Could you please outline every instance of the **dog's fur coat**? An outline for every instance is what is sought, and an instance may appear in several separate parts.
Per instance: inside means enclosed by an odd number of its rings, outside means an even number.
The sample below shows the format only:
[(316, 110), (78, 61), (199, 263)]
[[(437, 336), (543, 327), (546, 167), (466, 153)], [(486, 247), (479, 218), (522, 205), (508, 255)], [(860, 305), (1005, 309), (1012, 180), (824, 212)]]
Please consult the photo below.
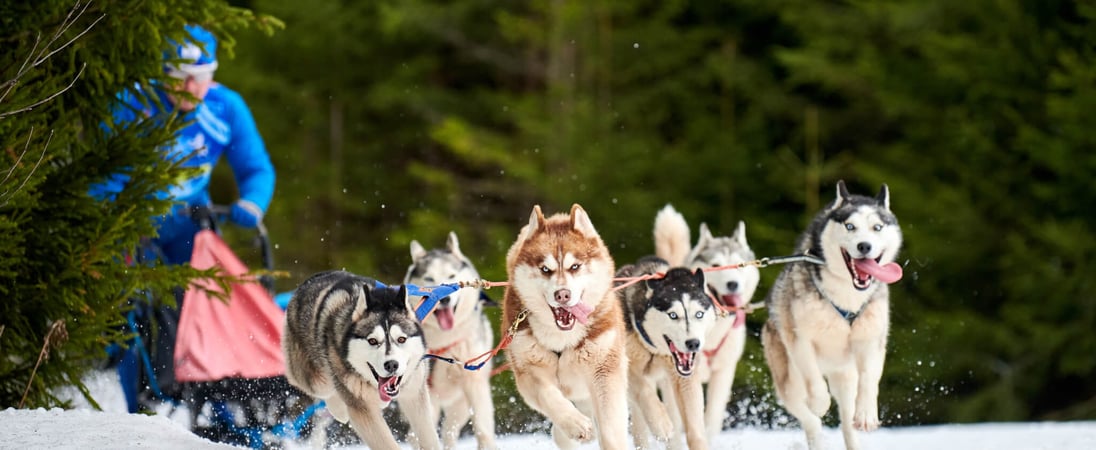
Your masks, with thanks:
[(440, 449), (440, 442), (429, 412), (433, 410), (426, 386), (427, 364), (423, 359), (426, 350), (420, 325), (416, 319), (404, 287), (376, 287), (375, 280), (342, 271), (329, 271), (315, 274), (298, 286), (287, 308), (283, 347), (286, 359), (288, 381), (309, 395), (325, 401), (327, 408), (337, 421), (348, 423), (371, 449), (397, 450), (399, 446), (383, 417), (382, 411), (397, 395), (416, 442), (424, 449)]
[(553, 438), (560, 448), (569, 449), (597, 438), (602, 449), (623, 449), (628, 447), (627, 360), (625, 352), (625, 327), (619, 301), (612, 287), (614, 262), (586, 212), (576, 203), (568, 214), (556, 214), (546, 219), (539, 206), (534, 206), (530, 218), (507, 253), (507, 271), (510, 281), (503, 302), (502, 332), (506, 333), (520, 316), (524, 317), (506, 351), (519, 392), (526, 403), (551, 421)]
[[(492, 365), (489, 359), (479, 370), (470, 371), (458, 364), (434, 363), (429, 379), (431, 393), (434, 397), (435, 417), (443, 411), (442, 439), (445, 449), (455, 448), (461, 430), (471, 417), (479, 449), (495, 449), (495, 422), (490, 379)], [(466, 286), (453, 294), (440, 300), (434, 310), (423, 322), (423, 330), (431, 354), (465, 360), (484, 354), (493, 347), (493, 331), (483, 309), (482, 290)], [(480, 276), (469, 258), (462, 253), (457, 236), (454, 232), (449, 232), (445, 248), (426, 250), (417, 240), (410, 243), (411, 264), (404, 279), (405, 283), (420, 286), (436, 286), (441, 284), (478, 280)]]
[(875, 198), (849, 194), (843, 181), (837, 183), (837, 198), (817, 214), (798, 242), (795, 251), (821, 258), (825, 264), (817, 265), (804, 262), (788, 264), (776, 279), (767, 299), (769, 318), (762, 331), (762, 342), (777, 394), (787, 411), (798, 419), (805, 432), (809, 449), (821, 449), (821, 417), (829, 410), (831, 393), (837, 403), (843, 436), (848, 450), (859, 449), (856, 429), (870, 431), (879, 427), (878, 406), (879, 383), (883, 370), (889, 326), (889, 283), (901, 278), (901, 269), (894, 261), (902, 242), (901, 232), (895, 215), (891, 212), (889, 191), (885, 183)]
[[(672, 264), (694, 269), (701, 269), (750, 262), (756, 258), (746, 239), (745, 223), (740, 220), (732, 236), (714, 236), (705, 223), (700, 223), (697, 243), (690, 248), (690, 232), (685, 218), (669, 204), (656, 215), (654, 231), (656, 254)], [(694, 377), (707, 384), (704, 423), (710, 440), (722, 431), (738, 363), (744, 351), (746, 341), (745, 310), (739, 309), (731, 313), (721, 312), (709, 332)], [(741, 268), (712, 271), (705, 274), (707, 290), (714, 300), (718, 309), (743, 308), (749, 304), (759, 284), (760, 272), (756, 266), (749, 265)], [(685, 423), (678, 418), (678, 429)]]
[[(648, 448), (648, 431), (665, 444), (673, 437), (675, 428), (672, 416), (683, 416), (687, 443), (691, 450), (708, 449), (708, 440), (704, 428), (704, 402), (702, 384), (693, 373), (709, 329), (713, 326), (716, 316), (712, 301), (705, 291), (705, 274), (700, 268), (693, 272), (681, 267), (672, 268), (663, 259), (651, 256), (640, 259), (637, 263), (624, 266), (617, 272), (618, 279), (664, 273), (662, 278), (655, 278), (627, 286), (622, 292), (622, 302), (628, 334), (629, 386), (632, 420), (632, 435), (636, 448)], [(659, 398), (657, 385), (665, 386), (664, 394), (673, 396), (676, 400), (665, 405)]]

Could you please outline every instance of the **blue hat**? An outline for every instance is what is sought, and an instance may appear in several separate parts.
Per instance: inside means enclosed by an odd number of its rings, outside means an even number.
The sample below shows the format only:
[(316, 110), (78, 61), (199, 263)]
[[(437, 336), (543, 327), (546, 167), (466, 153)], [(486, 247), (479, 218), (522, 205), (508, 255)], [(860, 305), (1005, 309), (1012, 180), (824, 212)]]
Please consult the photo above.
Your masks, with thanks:
[[(165, 51), (165, 60), (170, 61), (165, 63), (165, 70), (169, 75), (181, 78), (192, 75), (212, 74), (217, 68), (216, 52), (217, 42), (215, 37), (210, 32), (199, 26), (193, 25), (187, 25), (185, 29), (189, 35), (188, 39), (181, 43), (169, 40), (173, 50)], [(173, 60), (183, 60), (177, 63), (169, 62)]]

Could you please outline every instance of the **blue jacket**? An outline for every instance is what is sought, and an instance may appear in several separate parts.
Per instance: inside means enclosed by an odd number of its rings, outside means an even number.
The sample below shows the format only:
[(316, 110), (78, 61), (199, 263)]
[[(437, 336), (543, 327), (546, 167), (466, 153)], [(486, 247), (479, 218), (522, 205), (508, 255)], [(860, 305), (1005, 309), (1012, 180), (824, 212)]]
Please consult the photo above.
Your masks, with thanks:
[[(238, 93), (218, 83), (213, 83), (203, 101), (182, 118), (188, 125), (177, 133), (174, 143), (164, 148), (165, 159), (172, 161), (184, 161), (181, 167), (200, 167), (200, 173), (188, 179), (181, 179), (161, 196), (173, 198), (178, 203), (167, 216), (157, 217), (159, 232), (158, 240), (170, 262), (177, 263), (189, 260), (193, 234), (198, 230), (189, 218), (182, 214), (188, 206), (210, 205), (209, 183), (213, 169), (222, 156), (226, 158), (234, 174), (241, 199), (250, 201), (266, 212), (273, 196), (275, 183), (275, 172), (250, 110)], [(157, 96), (166, 111), (161, 111), (157, 104), (139, 97), (146, 94), (139, 91), (137, 95), (127, 92), (120, 97), (121, 103), (114, 111), (115, 123), (128, 123), (156, 116), (163, 112), (171, 112), (173, 107), (165, 93), (155, 88), (153, 95)], [(111, 197), (123, 188), (129, 178), (123, 174), (117, 174), (105, 182), (92, 188), (91, 194), (98, 198)]]

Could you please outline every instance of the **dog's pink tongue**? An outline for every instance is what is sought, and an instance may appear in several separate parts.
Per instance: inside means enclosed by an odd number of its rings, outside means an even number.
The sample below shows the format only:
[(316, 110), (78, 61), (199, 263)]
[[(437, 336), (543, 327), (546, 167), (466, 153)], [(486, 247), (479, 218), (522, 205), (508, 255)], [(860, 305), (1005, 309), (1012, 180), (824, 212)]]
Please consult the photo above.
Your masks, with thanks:
[(387, 387), (397, 381), (397, 377), (389, 377), (387, 378), (382, 378), (383, 381), (379, 384), (378, 390), (380, 398), (383, 402), (391, 402), (392, 398), (387, 391)]
[(874, 259), (869, 258), (855, 259), (856, 270), (864, 272), (887, 284), (893, 283), (901, 279), (903, 275), (903, 271), (900, 265), (894, 262), (891, 262), (880, 266)]
[(585, 325), (588, 319), (588, 315), (594, 310), (591, 307), (582, 302), (579, 302), (574, 305), (569, 307), (564, 308), (570, 313), (581, 323)]
[(743, 326), (746, 318), (746, 311), (742, 310), (744, 306), (742, 296), (736, 293), (737, 294), (731, 294), (723, 295), (722, 297), (724, 304), (730, 304), (734, 309), (735, 319), (731, 328), (737, 328)]
[(435, 317), (437, 320), (439, 325), (442, 330), (448, 330), (452, 329), (454, 320), (452, 308), (448, 307), (443, 308), (438, 308), (434, 310)]

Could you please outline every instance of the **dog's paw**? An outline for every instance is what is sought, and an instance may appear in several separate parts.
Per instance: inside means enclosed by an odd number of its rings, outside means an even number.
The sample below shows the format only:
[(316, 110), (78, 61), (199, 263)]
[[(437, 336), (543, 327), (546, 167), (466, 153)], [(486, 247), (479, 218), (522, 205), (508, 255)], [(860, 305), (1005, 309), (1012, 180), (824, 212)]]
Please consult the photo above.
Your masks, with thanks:
[(578, 413), (570, 415), (555, 423), (566, 435), (575, 440), (582, 442), (591, 442), (594, 438), (594, 426), (591, 419), (581, 414)]
[(862, 407), (857, 409), (853, 419), (853, 425), (857, 430), (869, 432), (878, 429), (880, 426), (880, 421), (878, 417), (877, 408), (873, 407)]

